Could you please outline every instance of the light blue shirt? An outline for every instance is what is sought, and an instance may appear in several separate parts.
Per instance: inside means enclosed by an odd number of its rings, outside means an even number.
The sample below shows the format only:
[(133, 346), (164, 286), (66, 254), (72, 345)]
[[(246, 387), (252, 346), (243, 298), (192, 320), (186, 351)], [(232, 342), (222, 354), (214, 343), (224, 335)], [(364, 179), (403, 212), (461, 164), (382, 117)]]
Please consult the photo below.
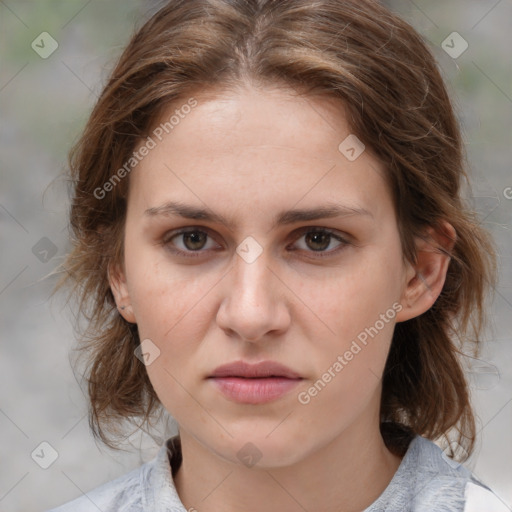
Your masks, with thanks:
[[(388, 486), (374, 503), (362, 512), (510, 512), (509, 508), (486, 486), (475, 478), (468, 469), (448, 458), (436, 444), (429, 440), (417, 435), (410, 443), (400, 465)], [(47, 512), (189, 512), (182, 503), (176, 490), (173, 478), (182, 461), (181, 446), (178, 434), (165, 442), (154, 459), (134, 470), (85, 494), (70, 502)]]

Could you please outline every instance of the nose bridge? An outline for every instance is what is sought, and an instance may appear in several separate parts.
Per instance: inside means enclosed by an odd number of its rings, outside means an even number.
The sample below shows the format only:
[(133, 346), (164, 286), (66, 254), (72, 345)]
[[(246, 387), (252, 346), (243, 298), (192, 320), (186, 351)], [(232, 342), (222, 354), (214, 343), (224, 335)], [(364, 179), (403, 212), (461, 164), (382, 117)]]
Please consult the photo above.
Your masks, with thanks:
[(258, 248), (254, 242), (250, 240), (240, 244), (235, 255), (230, 279), (228, 281), (217, 318), (220, 326), (230, 331), (234, 331), (242, 338), (246, 340), (254, 340), (261, 339), (269, 331), (282, 329), (285, 324), (287, 315), (283, 309), (284, 305), (279, 303), (280, 299), (279, 293), (276, 289), (276, 280), (269, 266), (269, 259), (268, 252)]
[(256, 245), (253, 241), (244, 241), (237, 247), (237, 254), (234, 262), (233, 275), (231, 283), (231, 288), (230, 297), (238, 303), (240, 307), (263, 310), (268, 307), (271, 300), (272, 284), (272, 273), (268, 267), (269, 263), (268, 251), (264, 251), (260, 244)]

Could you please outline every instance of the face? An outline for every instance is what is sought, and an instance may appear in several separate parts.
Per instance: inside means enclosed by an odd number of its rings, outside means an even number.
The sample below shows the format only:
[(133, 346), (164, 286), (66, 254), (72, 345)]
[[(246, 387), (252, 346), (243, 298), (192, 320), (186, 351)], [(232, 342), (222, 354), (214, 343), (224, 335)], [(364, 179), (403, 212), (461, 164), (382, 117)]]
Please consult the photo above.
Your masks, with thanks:
[[(269, 467), (294, 463), (331, 442), (341, 434), (378, 417), (382, 375), (395, 323), (403, 319), (401, 302), (411, 271), (403, 262), (395, 212), (382, 165), (365, 149), (353, 137), (341, 144), (351, 134), (342, 105), (324, 97), (299, 98), (287, 90), (246, 88), (237, 92), (193, 96), (197, 102), (193, 108), (183, 108), (189, 98), (173, 105), (162, 117), (163, 124), (178, 110), (169, 133), (155, 125), (146, 154), (131, 172), (125, 239), (125, 261), (119, 279), (111, 282), (119, 305), (130, 304), (122, 315), (136, 324), (149, 354), (147, 372), (160, 401), (187, 434), (228, 461), (238, 462), (237, 452), (250, 440), (263, 455), (262, 463)], [(269, 384), (209, 378), (219, 365), (242, 360), (250, 364), (268, 360), (281, 363), (299, 375), (301, 379), (263, 379)], [(168, 205), (172, 202), (190, 206), (189, 212), (205, 209), (209, 216), (186, 218)], [(305, 215), (305, 211), (339, 208), (338, 215)], [(240, 390), (246, 391), (235, 397), (222, 389)]]

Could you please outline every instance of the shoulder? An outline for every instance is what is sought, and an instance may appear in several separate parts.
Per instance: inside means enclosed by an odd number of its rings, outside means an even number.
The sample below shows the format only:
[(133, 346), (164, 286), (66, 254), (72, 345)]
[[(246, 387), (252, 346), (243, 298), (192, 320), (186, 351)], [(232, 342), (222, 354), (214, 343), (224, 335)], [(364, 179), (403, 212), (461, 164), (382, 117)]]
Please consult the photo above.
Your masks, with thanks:
[(47, 512), (96, 512), (100, 510), (103, 512), (112, 512), (116, 511), (123, 512), (138, 512), (143, 510), (142, 505), (141, 476), (145, 470), (144, 465), (116, 479), (102, 485), (63, 505), (53, 509)]
[(466, 467), (450, 458), (433, 441), (417, 435), (410, 443), (406, 453), (396, 473), (388, 486), (379, 498), (364, 512), (376, 512), (402, 510), (414, 512), (510, 512), (494, 493), (482, 483), (478, 481)]
[(145, 511), (152, 512), (187, 512), (179, 498), (174, 483), (172, 473), (181, 463), (182, 458), (179, 434), (167, 440), (160, 448), (156, 456), (150, 461), (122, 476), (98, 487), (76, 499), (61, 506), (47, 512), (139, 512)]
[[(431, 440), (419, 436), (415, 439), (417, 452), (418, 476), (415, 488), (416, 499), (414, 500), (416, 504), (415, 512), (449, 511), (460, 512), (510, 512), (494, 493), (474, 476), (466, 467), (450, 458)], [(499, 508), (492, 508), (493, 504)]]
[(473, 479), (472, 481), (468, 482), (465, 489), (465, 507), (463, 512), (480, 512), (484, 510), (487, 512), (510, 512), (510, 508), (488, 488), (481, 483)]

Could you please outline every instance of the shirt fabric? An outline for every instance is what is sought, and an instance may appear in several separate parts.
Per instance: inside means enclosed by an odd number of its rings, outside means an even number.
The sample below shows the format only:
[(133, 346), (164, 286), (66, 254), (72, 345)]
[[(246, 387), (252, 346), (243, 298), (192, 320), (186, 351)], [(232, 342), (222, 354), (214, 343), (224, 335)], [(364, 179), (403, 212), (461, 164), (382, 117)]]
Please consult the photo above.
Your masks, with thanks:
[[(382, 494), (368, 507), (362, 512), (510, 512), (509, 508), (486, 486), (474, 477), (468, 469), (446, 456), (438, 446), (430, 440), (417, 435), (411, 442), (394, 476)], [(181, 501), (175, 487), (173, 477), (182, 462), (181, 444), (179, 434), (170, 438), (162, 445), (154, 459), (130, 472), (48, 512), (189, 512)]]

